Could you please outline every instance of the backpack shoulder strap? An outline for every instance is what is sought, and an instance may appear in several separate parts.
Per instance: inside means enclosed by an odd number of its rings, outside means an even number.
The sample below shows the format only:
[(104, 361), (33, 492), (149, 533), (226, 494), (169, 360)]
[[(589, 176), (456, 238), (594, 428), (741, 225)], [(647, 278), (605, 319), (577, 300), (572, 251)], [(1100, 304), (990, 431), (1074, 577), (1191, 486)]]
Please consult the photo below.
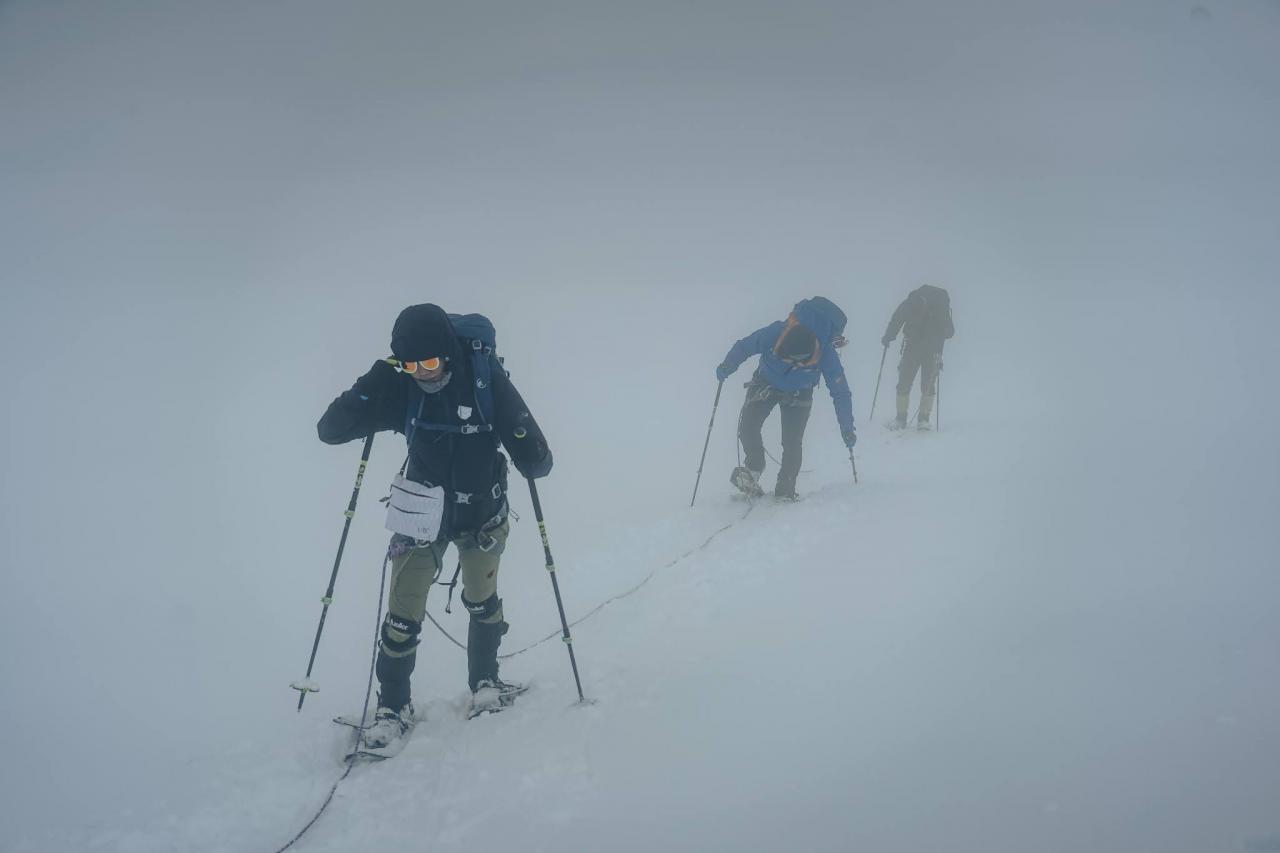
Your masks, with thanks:
[(495, 416), (492, 383), (495, 358), (501, 370), (501, 358), (496, 355), (496, 330), (491, 320), (483, 314), (474, 313), (462, 315), (453, 314), (449, 315), (462, 347), (470, 352), (473, 378), (473, 392), (482, 423), (491, 425)]
[(425, 403), (425, 393), (414, 382), (407, 397), (404, 432), (407, 445), (411, 446), (417, 426), (417, 420), (422, 414), (423, 407)]
[(474, 391), (477, 406), (482, 422), (487, 425), (492, 425), (494, 414), (494, 400), (492, 388), (493, 362), (496, 357), (491, 347), (485, 346), (481, 340), (471, 340), (471, 344)]

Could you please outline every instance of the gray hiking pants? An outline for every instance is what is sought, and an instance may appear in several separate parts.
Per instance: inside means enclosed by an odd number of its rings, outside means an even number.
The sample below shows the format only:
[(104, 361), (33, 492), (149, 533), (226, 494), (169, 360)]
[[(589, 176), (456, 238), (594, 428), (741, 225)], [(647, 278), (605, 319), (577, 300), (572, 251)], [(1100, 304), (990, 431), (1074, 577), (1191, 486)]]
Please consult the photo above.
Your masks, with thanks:
[(939, 352), (908, 344), (904, 349), (898, 368), (899, 374), (896, 403), (898, 420), (905, 420), (908, 415), (910, 390), (918, 372), (920, 377), (921, 398), (919, 412), (919, 419), (926, 422), (931, 414), (936, 396), (938, 373)]
[(776, 406), (781, 411), (781, 435), (783, 451), (774, 494), (789, 495), (794, 493), (803, 458), (803, 438), (811, 411), (813, 388), (794, 392), (783, 392), (764, 384), (748, 384), (747, 396), (740, 414), (738, 432), (745, 454), (744, 465), (759, 477), (765, 467), (765, 449), (762, 436), (763, 424)]

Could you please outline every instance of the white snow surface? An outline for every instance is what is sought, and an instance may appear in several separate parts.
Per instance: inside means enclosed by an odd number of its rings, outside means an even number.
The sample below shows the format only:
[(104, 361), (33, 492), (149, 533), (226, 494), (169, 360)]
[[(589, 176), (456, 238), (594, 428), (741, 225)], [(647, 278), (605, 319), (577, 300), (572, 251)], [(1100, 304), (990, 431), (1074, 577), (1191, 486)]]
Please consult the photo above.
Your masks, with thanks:
[[(330, 400), (384, 354), (395, 313), (421, 300), (491, 316), (514, 380), (550, 438), (557, 467), (539, 486), (568, 618), (589, 704), (579, 705), (565, 647), (554, 637), (503, 663), (502, 675), (534, 685), (509, 712), (465, 722), (465, 654), (427, 624), (413, 684), (422, 720), (400, 756), (353, 770), (296, 850), (1221, 851), (1280, 849), (1280, 578), (1276, 571), (1280, 460), (1275, 441), (1280, 195), (1280, 8), (1273, 2), (681, 3), (28, 3), (0, 4), (0, 350), (6, 407), (0, 430), (3, 561), (0, 643), (0, 851), (276, 851), (310, 820), (342, 773), (348, 733), (329, 718), (360, 712), (377, 623), (382, 493), (404, 457), (399, 436), (377, 436), (303, 711), (288, 684), (303, 677), (360, 450), (318, 443), (313, 425)], [(725, 384), (696, 507), (688, 506), (715, 388), (713, 370), (733, 341), (820, 293), (850, 315), (845, 359), (859, 425), (856, 486), (825, 389), (816, 391), (797, 505), (733, 501), (734, 425), (750, 363)], [(893, 354), (870, 421), (884, 323), (907, 290), (929, 281), (951, 290), (958, 333), (947, 349), (938, 433), (892, 435)], [(516, 522), (500, 575), (512, 653), (558, 630), (558, 618), (528, 497), (513, 478)], [(455, 638), (466, 636), (466, 613), (434, 590), (428, 609)], [(780, 451), (776, 415), (765, 442)]]
[[(428, 626), (416, 681), (421, 721), (406, 749), (390, 762), (356, 768), (298, 849), (534, 849), (911, 849), (949, 845), (962, 849), (1230, 849), (1245, 827), (1268, 828), (1278, 771), (1255, 755), (1276, 742), (1274, 694), (1258, 680), (1272, 606), (1222, 579), (1248, 580), (1251, 570), (1186, 559), (1177, 549), (1135, 537), (1131, 550), (1101, 557), (1087, 537), (1065, 535), (1052, 492), (1087, 474), (1035, 465), (1040, 442), (1030, 425), (976, 421), (960, 413), (939, 433), (898, 437), (866, 427), (857, 486), (833, 448), (813, 452), (802, 504), (729, 501), (722, 463), (710, 470), (698, 508), (675, 507), (578, 548), (571, 516), (550, 519), (570, 615), (577, 614), (655, 574), (640, 590), (603, 608), (573, 630), (589, 706), (578, 706), (566, 652), (554, 639), (504, 664), (504, 674), (535, 684), (512, 711), (465, 722), (464, 656)], [(182, 767), (179, 790), (150, 790), (144, 808), (18, 845), (15, 849), (274, 850), (307, 821), (340, 773), (349, 731), (326, 722), (334, 714), (358, 711), (373, 619), (355, 593), (337, 604), (319, 663), (328, 685), (296, 716), (285, 685), (241, 697), (259, 710), (251, 727)], [(503, 651), (521, 649), (556, 625), (549, 584), (531, 546), (504, 562), (504, 590), (514, 626)], [(1119, 502), (1100, 491), (1097, 508), (1066, 516), (1082, 529), (1096, 532)], [(376, 534), (354, 542), (347, 571), (372, 578)], [(458, 636), (465, 636), (465, 615), (441, 616), (439, 599), (432, 611)], [(536, 537), (527, 513), (516, 529), (527, 546)], [(548, 507), (561, 503), (554, 478), (546, 483)], [(1213, 637), (1185, 627), (1208, 620)], [(706, 546), (678, 559), (727, 524)]]

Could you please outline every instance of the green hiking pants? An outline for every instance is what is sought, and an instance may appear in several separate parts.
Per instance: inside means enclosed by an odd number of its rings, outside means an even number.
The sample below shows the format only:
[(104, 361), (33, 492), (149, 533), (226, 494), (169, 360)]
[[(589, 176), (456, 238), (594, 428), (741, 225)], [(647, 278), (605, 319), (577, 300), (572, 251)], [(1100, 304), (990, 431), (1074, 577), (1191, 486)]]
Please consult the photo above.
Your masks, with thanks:
[[(392, 559), (388, 611), (392, 616), (421, 623), (425, 616), (427, 596), (433, 584), (443, 571), (445, 555), (449, 542), (441, 541), (410, 549)], [(457, 550), (461, 568), (462, 595), (468, 602), (483, 602), (496, 593), (499, 564), (509, 532), (509, 519), (504, 519), (500, 525), (486, 532), (497, 543), (488, 551), (481, 549), (474, 534), (461, 537), (452, 541)], [(503, 614), (500, 610), (481, 621), (500, 622)]]

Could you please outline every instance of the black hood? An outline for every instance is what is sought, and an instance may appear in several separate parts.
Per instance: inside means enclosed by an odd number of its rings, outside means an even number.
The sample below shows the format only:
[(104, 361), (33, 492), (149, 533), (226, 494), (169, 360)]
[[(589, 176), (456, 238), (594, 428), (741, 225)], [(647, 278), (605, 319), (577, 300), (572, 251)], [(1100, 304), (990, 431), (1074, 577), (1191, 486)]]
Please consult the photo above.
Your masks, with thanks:
[(393, 327), (391, 343), (392, 355), (400, 361), (416, 361), (434, 357), (446, 357), (456, 364), (460, 359), (462, 351), (455, 332), (446, 312), (435, 304), (421, 304), (407, 307), (398, 316)]

